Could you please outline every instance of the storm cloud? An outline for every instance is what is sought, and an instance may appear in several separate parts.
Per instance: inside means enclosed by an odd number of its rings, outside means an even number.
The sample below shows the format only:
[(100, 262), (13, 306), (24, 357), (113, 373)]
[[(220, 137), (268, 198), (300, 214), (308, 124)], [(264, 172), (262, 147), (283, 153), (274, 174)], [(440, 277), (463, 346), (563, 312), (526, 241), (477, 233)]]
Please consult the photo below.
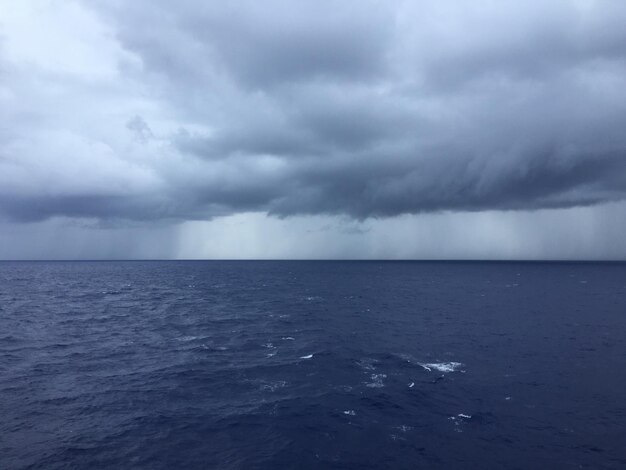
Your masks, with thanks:
[(304, 215), (338, 215), (362, 221), (370, 218), (445, 211), (532, 210), (589, 206), (626, 198), (626, 3), (608, 0), (492, 1), (267, 1), (203, 2), (186, 0), (82, 1), (0, 1), (0, 216), (8, 220), (34, 222), (57, 216), (122, 221), (173, 221), (200, 220), (246, 212), (261, 212), (282, 217)]

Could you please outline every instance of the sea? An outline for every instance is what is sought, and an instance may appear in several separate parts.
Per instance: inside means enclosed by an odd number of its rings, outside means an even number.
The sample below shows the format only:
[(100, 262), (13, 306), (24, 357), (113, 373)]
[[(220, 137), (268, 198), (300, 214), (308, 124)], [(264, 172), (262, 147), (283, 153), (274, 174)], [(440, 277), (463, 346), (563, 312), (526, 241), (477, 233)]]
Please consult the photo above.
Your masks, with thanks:
[(626, 469), (626, 263), (519, 262), (253, 261), (85, 261), (77, 262), (0, 262), (0, 469)]

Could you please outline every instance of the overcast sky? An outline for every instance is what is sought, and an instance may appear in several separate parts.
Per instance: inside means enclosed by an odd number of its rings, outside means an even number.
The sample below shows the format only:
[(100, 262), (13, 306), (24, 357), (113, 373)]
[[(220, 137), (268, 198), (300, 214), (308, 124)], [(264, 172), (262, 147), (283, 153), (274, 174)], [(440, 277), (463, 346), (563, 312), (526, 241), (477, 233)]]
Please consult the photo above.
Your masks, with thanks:
[(534, 0), (342, 1), (0, 0), (0, 258), (581, 258), (626, 259), (626, 2), (615, 0)]

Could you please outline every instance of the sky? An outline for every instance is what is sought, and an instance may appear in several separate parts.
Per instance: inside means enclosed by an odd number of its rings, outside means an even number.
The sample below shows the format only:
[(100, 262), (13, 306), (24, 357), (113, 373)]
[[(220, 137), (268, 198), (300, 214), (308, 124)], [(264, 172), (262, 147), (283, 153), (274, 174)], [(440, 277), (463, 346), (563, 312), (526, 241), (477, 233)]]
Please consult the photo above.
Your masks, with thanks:
[(0, 259), (291, 258), (478, 259), (626, 259), (626, 2), (611, 0), (541, 0), (337, 1), (63, 0), (0, 0)]

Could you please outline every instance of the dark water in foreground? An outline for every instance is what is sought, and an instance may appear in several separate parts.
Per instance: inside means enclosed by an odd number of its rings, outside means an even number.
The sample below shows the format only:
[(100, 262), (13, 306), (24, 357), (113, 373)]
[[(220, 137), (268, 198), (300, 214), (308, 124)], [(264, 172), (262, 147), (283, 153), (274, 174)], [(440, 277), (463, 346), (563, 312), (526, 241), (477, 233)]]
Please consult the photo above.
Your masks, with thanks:
[(516, 263), (309, 262), (5, 262), (0, 263), (0, 468), (150, 468), (299, 469), (316, 468), (626, 468), (626, 264)]

